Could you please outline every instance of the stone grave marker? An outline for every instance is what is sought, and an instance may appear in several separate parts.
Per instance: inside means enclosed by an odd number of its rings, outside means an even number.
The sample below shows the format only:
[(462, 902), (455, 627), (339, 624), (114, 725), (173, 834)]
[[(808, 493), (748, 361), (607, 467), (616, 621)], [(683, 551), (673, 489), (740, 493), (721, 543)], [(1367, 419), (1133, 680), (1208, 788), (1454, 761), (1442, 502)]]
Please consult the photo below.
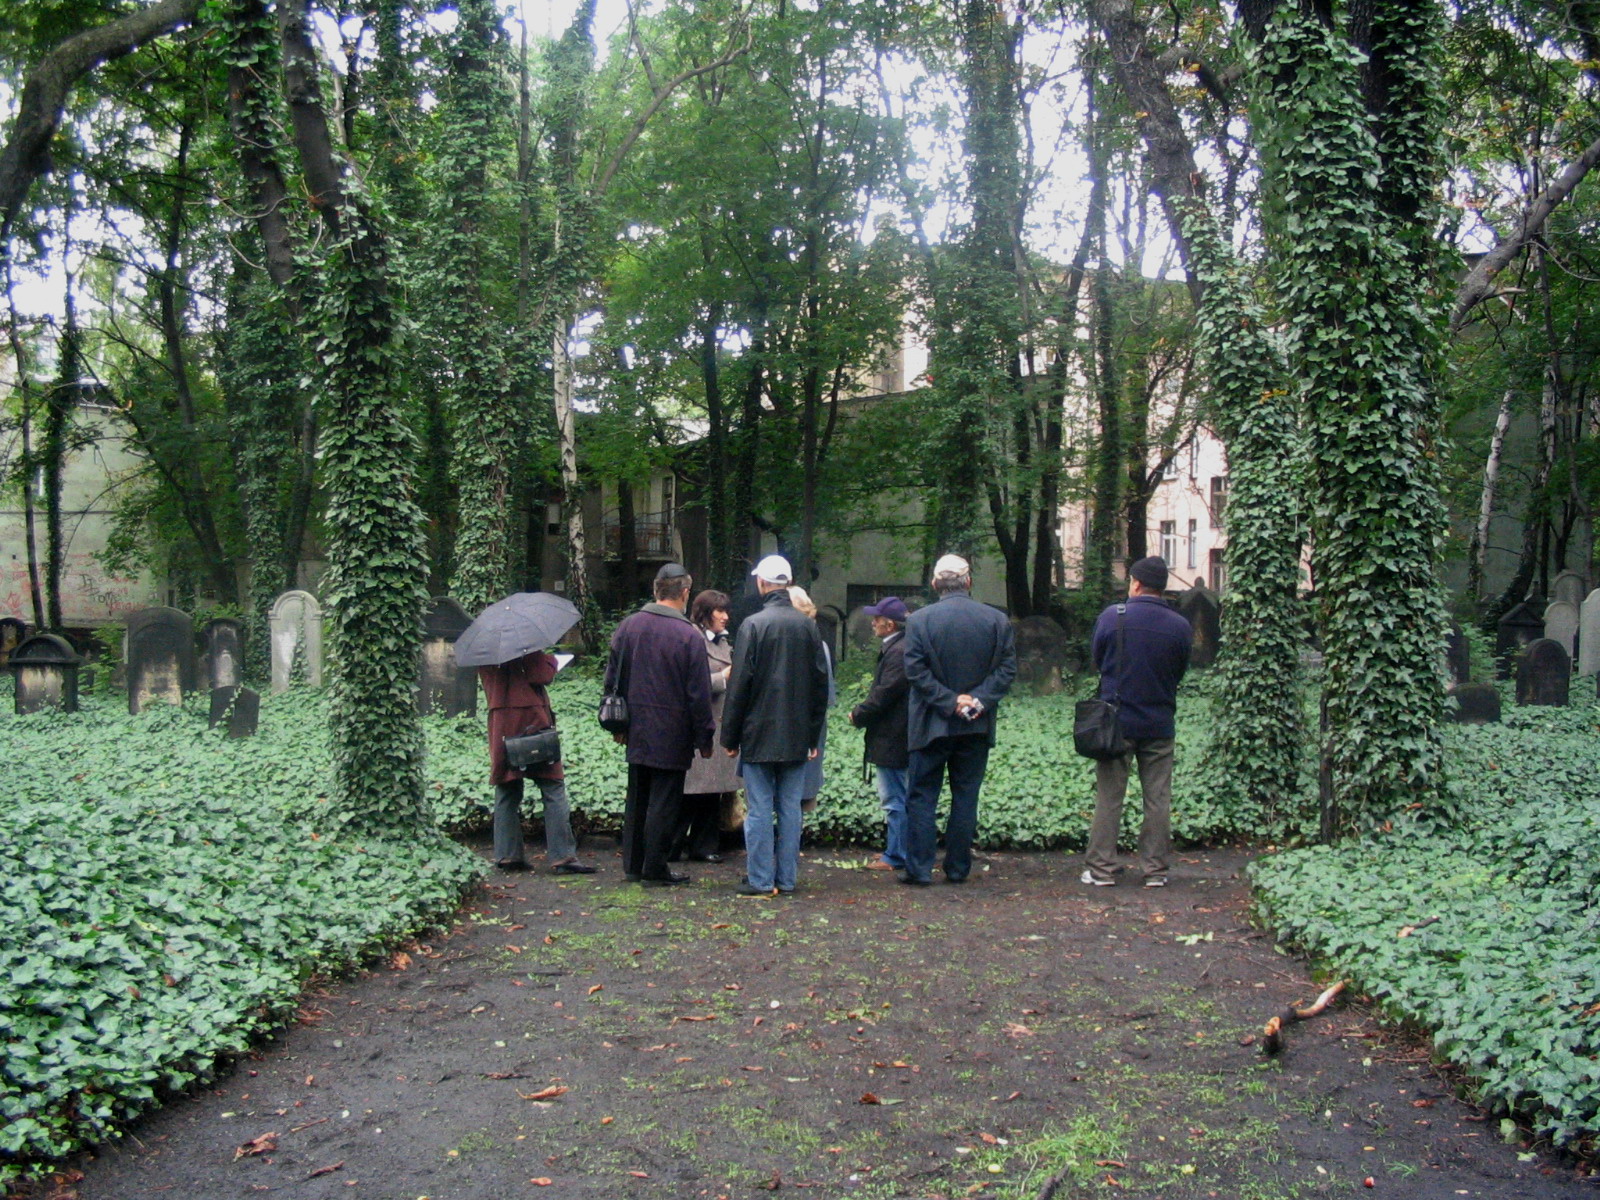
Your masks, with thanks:
[(478, 689), (476, 670), (459, 668), (455, 662), (454, 642), (471, 623), (471, 618), (453, 598), (435, 597), (425, 618), (417, 697), (418, 711), (424, 715), (435, 712), (448, 716), (471, 715), (476, 714)]
[(1535, 605), (1535, 601), (1525, 601), (1508, 610), (1497, 623), (1497, 632), (1495, 652), (1501, 678), (1507, 678), (1512, 674), (1519, 652), (1530, 643), (1544, 636), (1543, 604)]
[(1577, 674), (1581, 677), (1600, 674), (1600, 588), (1589, 594), (1580, 607)]
[(252, 689), (238, 685), (226, 685), (211, 689), (209, 726), (213, 728), (226, 721), (228, 738), (241, 738), (254, 736), (257, 730), (259, 718), (260, 695)]
[(1453, 687), (1449, 692), (1457, 701), (1454, 718), (1457, 723), (1475, 725), (1500, 722), (1501, 716), (1501, 704), (1498, 691), (1493, 684), (1465, 682)]
[(208, 621), (201, 631), (206, 648), (204, 657), (208, 686), (212, 689), (237, 686), (242, 682), (243, 654), (243, 624), (233, 618), (217, 618)]
[(1208, 588), (1202, 586), (1188, 589), (1178, 594), (1174, 607), (1191, 624), (1193, 635), (1190, 665), (1194, 667), (1208, 667), (1214, 664), (1220, 644), (1221, 633), (1220, 624), (1221, 601), (1219, 596)]
[(1017, 658), (1017, 682), (1040, 694), (1055, 694), (1061, 692), (1069, 655), (1069, 637), (1060, 624), (1050, 617), (1037, 615), (1013, 620)]
[(193, 626), (189, 615), (173, 608), (155, 607), (138, 611), (128, 616), (125, 649), (129, 713), (137, 713), (150, 704), (160, 702), (181, 704), (185, 695), (193, 690), (196, 671)]
[(19, 715), (50, 707), (73, 713), (78, 710), (78, 672), (82, 661), (67, 640), (55, 634), (39, 634), (25, 640), (12, 650), (6, 664), (15, 677), (14, 710)]
[(877, 641), (871, 627), (871, 619), (865, 612), (865, 606), (858, 606), (849, 616), (845, 625), (846, 636), (851, 647), (855, 649), (866, 649), (875, 645)]
[(28, 627), (24, 621), (18, 618), (8, 616), (0, 619), (0, 666), (4, 666), (9, 660), (9, 654), (26, 640)]
[(1469, 682), (1471, 672), (1470, 661), (1470, 647), (1464, 631), (1458, 622), (1452, 620), (1446, 643), (1446, 665), (1449, 678), (1453, 686)]
[(1570, 659), (1574, 652), (1579, 628), (1580, 610), (1578, 603), (1557, 599), (1546, 606), (1544, 613), (1544, 637), (1561, 645)]
[(1581, 603), (1588, 589), (1584, 577), (1576, 571), (1566, 570), (1557, 575), (1551, 586), (1553, 601), (1564, 601), (1577, 605)]
[(271, 652), (271, 690), (278, 694), (290, 686), (297, 660), (303, 665), (305, 681), (314, 687), (322, 687), (322, 611), (319, 603), (311, 593), (301, 590), (292, 590), (281, 594), (274, 602), (269, 617)]
[(1532, 706), (1563, 706), (1568, 703), (1571, 673), (1571, 661), (1564, 648), (1556, 641), (1549, 639), (1537, 639), (1527, 645), (1517, 665), (1516, 680), (1516, 700), (1519, 705)]

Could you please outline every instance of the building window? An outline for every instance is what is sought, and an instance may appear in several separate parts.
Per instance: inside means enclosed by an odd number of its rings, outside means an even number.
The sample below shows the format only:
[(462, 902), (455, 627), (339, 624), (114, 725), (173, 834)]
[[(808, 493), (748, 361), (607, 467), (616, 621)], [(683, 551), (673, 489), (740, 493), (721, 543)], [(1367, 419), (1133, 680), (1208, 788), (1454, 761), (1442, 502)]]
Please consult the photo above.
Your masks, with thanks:
[(1198, 565), (1198, 537), (1197, 533), (1198, 523), (1196, 519), (1189, 519), (1187, 527), (1187, 544), (1186, 567), (1191, 570), (1196, 569)]
[(1161, 473), (1161, 480), (1166, 481), (1176, 480), (1179, 476), (1178, 459), (1179, 451), (1175, 450), (1164, 458)]
[(1160, 555), (1169, 566), (1176, 563), (1178, 554), (1176, 525), (1176, 521), (1161, 521), (1160, 526)]
[(1188, 444), (1188, 474), (1191, 481), (1198, 477), (1198, 437), (1193, 437)]
[(1220, 595), (1225, 592), (1227, 581), (1224, 549), (1212, 549), (1209, 556), (1209, 565), (1210, 585), (1213, 591)]
[(1228, 481), (1226, 476), (1211, 477), (1210, 486), (1210, 520), (1211, 528), (1216, 529), (1222, 528), (1224, 523)]

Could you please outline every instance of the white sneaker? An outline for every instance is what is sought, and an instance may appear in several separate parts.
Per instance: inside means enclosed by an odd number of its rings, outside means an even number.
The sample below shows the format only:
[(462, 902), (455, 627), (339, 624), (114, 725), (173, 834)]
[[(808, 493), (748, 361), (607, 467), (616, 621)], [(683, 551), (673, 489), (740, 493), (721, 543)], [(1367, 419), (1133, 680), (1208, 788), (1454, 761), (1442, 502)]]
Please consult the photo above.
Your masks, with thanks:
[(1085, 869), (1080, 876), (1080, 882), (1087, 885), (1091, 885), (1101, 887), (1109, 887), (1117, 885), (1115, 879), (1100, 879), (1094, 876), (1090, 870)]
[(1167, 885), (1167, 881), (1166, 877), (1156, 876), (1148, 876), (1144, 878), (1143, 886), (1147, 888), (1160, 888)]

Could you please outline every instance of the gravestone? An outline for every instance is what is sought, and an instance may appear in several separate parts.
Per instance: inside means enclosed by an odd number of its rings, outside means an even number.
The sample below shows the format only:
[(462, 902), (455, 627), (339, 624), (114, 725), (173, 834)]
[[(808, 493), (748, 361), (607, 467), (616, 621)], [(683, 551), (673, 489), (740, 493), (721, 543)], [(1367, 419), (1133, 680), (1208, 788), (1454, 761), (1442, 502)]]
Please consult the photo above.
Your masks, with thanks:
[(212, 689), (238, 686), (242, 681), (243, 651), (243, 624), (232, 618), (217, 618), (208, 621), (201, 631), (206, 648), (204, 659), (208, 686)]
[(1017, 682), (1040, 694), (1055, 694), (1061, 691), (1069, 653), (1069, 637), (1060, 624), (1048, 616), (1031, 616), (1013, 620), (1017, 660)]
[(471, 619), (456, 601), (447, 597), (435, 597), (424, 621), (424, 637), (420, 659), (417, 703), (420, 714), (439, 713), (446, 716), (475, 715), (477, 706), (477, 678), (475, 670), (459, 668), (455, 662), (454, 642), (471, 623)]
[(1600, 674), (1600, 588), (1589, 594), (1580, 607), (1578, 657), (1577, 674), (1581, 677)]
[(1519, 652), (1530, 643), (1544, 636), (1543, 605), (1530, 600), (1519, 604), (1506, 612), (1498, 621), (1495, 651), (1500, 678), (1507, 678), (1512, 674)]
[(181, 704), (185, 695), (193, 690), (196, 671), (193, 626), (189, 615), (173, 608), (153, 607), (136, 612), (127, 617), (125, 650), (129, 711), (136, 714), (153, 702)]
[(858, 606), (849, 616), (845, 625), (846, 636), (851, 647), (858, 649), (865, 649), (875, 644), (876, 640), (871, 624), (872, 618), (865, 613), (866, 606)]
[(1551, 584), (1552, 601), (1563, 601), (1577, 605), (1581, 603), (1588, 589), (1584, 577), (1576, 571), (1567, 570), (1560, 573)]
[(1528, 644), (1517, 665), (1516, 680), (1516, 700), (1519, 705), (1532, 706), (1564, 706), (1568, 703), (1571, 673), (1571, 661), (1563, 647), (1552, 639), (1538, 639)]
[(1189, 589), (1180, 593), (1174, 605), (1178, 612), (1188, 620), (1193, 631), (1190, 667), (1208, 667), (1214, 664), (1220, 644), (1220, 597), (1208, 588), (1202, 586)]
[(241, 738), (254, 736), (258, 728), (260, 699), (259, 693), (250, 688), (236, 685), (214, 687), (211, 692), (209, 726), (213, 728), (227, 720), (228, 738)]
[(20, 715), (51, 707), (70, 713), (78, 711), (78, 672), (82, 661), (65, 638), (52, 634), (39, 634), (22, 642), (11, 651), (6, 666), (15, 676), (14, 711)]
[(1446, 665), (1449, 678), (1453, 686), (1469, 682), (1471, 673), (1470, 656), (1470, 647), (1464, 631), (1458, 622), (1452, 621), (1446, 644)]
[(1570, 659), (1574, 652), (1579, 627), (1580, 609), (1578, 603), (1558, 599), (1547, 605), (1544, 611), (1544, 637), (1561, 645)]
[(1478, 725), (1499, 722), (1501, 718), (1501, 704), (1498, 691), (1493, 684), (1467, 682), (1450, 689), (1449, 693), (1457, 702), (1454, 714), (1455, 721), (1460, 724)]
[(0, 618), (0, 666), (4, 666), (9, 660), (9, 656), (27, 637), (27, 624), (20, 619), (13, 617)]
[(271, 689), (275, 694), (287, 690), (294, 675), (297, 660), (302, 664), (305, 681), (314, 687), (322, 686), (322, 611), (315, 597), (305, 590), (291, 590), (280, 595), (274, 602), (269, 614), (271, 650)]
[(835, 664), (843, 657), (847, 647), (841, 644), (840, 632), (844, 622), (844, 614), (836, 607), (829, 605), (819, 607), (816, 617), (819, 632)]

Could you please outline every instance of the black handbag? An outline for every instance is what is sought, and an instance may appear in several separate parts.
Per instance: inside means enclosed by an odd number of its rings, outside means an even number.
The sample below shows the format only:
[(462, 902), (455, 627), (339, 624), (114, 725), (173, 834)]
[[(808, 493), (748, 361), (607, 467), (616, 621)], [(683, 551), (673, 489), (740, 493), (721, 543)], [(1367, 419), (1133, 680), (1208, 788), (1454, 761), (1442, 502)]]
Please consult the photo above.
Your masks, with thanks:
[[(1079, 755), (1097, 760), (1110, 760), (1124, 756), (1130, 749), (1121, 732), (1119, 720), (1120, 700), (1114, 695), (1109, 699), (1097, 697), (1076, 702), (1073, 732), (1075, 750)], [(1122, 604), (1117, 607), (1117, 666), (1121, 670), (1125, 641), (1123, 623), (1126, 605)]]
[(516, 770), (523, 771), (533, 767), (559, 762), (562, 757), (558, 731), (553, 726), (540, 731), (502, 739), (508, 764)]
[(615, 734), (628, 732), (630, 722), (630, 714), (626, 695), (628, 684), (628, 660), (625, 654), (619, 665), (617, 680), (607, 680), (607, 688), (600, 701), (597, 714), (599, 724), (605, 731)]

